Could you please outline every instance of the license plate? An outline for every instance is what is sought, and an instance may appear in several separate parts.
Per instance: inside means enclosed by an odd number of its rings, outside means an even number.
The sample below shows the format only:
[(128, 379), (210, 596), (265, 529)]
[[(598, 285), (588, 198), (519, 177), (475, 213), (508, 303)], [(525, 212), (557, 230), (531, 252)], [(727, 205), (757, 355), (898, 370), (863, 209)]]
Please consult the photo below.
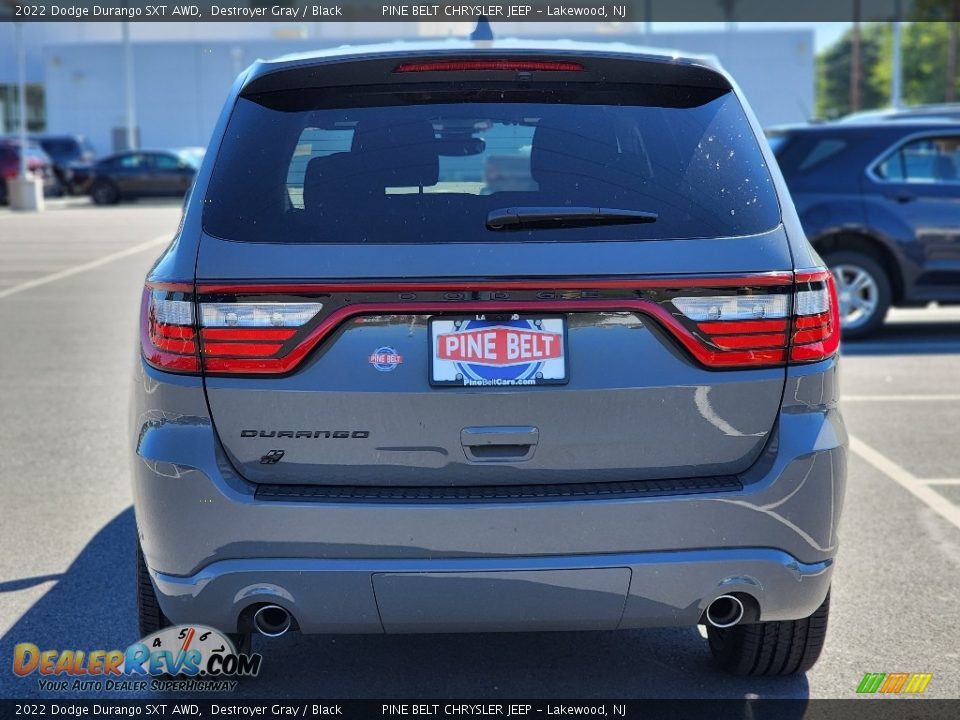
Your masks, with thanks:
[(430, 382), (434, 386), (515, 387), (560, 384), (568, 382), (566, 351), (566, 322), (564, 317), (508, 314), (482, 314), (473, 316), (432, 318), (429, 323), (431, 351)]

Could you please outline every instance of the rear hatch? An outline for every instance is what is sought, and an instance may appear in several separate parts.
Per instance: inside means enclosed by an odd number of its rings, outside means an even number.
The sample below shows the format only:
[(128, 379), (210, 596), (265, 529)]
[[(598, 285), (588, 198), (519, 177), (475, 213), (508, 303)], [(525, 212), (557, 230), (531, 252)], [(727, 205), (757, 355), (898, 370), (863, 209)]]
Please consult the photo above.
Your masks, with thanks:
[(775, 422), (783, 390), (793, 275), (775, 191), (752, 129), (725, 78), (703, 67), (602, 57), (467, 56), (441, 59), (378, 58), (281, 70), (252, 81), (233, 109), (206, 192), (196, 289), (206, 393), (217, 433), (228, 456), (242, 476), (257, 483), (399, 487), (577, 484), (727, 476), (743, 471), (758, 457)]

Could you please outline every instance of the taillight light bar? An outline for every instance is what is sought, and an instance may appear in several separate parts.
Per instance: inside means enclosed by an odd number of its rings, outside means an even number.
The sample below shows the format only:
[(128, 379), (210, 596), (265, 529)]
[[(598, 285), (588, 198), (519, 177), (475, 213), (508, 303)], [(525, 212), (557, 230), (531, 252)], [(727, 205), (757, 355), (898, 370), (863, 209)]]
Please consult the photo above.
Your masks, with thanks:
[(670, 301), (687, 321), (692, 321), (698, 340), (717, 351), (705, 364), (718, 367), (780, 365), (786, 363), (807, 363), (827, 359), (838, 350), (840, 339), (838, 309), (833, 277), (827, 269), (795, 272), (793, 287), (753, 290), (746, 294), (676, 296)]
[[(195, 299), (192, 284), (148, 283), (144, 293), (141, 340), (146, 361), (156, 367), (174, 372), (224, 374), (282, 374), (294, 371), (321, 342), (347, 320), (373, 314), (437, 314), (449, 312), (542, 312), (633, 311), (654, 321), (706, 368), (779, 367), (822, 360), (836, 353), (839, 343), (839, 317), (832, 275), (823, 268), (809, 271), (685, 278), (562, 280), (302, 284), (211, 284), (198, 286)], [(499, 290), (538, 291), (535, 299), (493, 299)], [(459, 297), (433, 301), (415, 299), (417, 295), (438, 297), (439, 292), (455, 292)], [(602, 293), (593, 299), (577, 288), (587, 288)], [(482, 292), (487, 299), (468, 299), (467, 292)], [(344, 303), (346, 294), (363, 296)], [(396, 292), (412, 296), (398, 301)]]

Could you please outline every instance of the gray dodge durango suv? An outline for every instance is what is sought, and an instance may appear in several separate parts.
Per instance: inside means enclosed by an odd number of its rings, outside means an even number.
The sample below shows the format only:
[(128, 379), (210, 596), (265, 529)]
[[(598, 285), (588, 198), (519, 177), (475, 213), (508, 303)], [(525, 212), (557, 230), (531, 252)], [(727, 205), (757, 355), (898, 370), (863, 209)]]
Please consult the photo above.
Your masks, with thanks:
[(382, 633), (620, 629), (703, 624), (720, 666), (739, 674), (791, 674), (812, 667), (823, 645), (845, 480), (846, 431), (837, 406), (838, 318), (833, 278), (808, 243), (762, 131), (732, 80), (711, 61), (614, 45), (450, 42), (351, 48), (256, 63), (237, 79), (188, 199), (177, 237), (148, 274), (143, 294), (133, 422), (139, 616), (144, 636), (172, 623), (203, 623), (247, 641), (252, 633)]

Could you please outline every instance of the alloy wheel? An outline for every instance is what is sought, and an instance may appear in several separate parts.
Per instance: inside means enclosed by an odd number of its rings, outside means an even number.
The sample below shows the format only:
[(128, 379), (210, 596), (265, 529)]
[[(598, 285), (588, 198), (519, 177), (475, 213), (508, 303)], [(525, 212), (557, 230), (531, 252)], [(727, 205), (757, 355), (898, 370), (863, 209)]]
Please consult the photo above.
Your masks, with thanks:
[(835, 278), (842, 329), (856, 329), (870, 322), (877, 309), (879, 300), (879, 288), (876, 280), (870, 272), (861, 266), (847, 263), (833, 266), (831, 270)]

